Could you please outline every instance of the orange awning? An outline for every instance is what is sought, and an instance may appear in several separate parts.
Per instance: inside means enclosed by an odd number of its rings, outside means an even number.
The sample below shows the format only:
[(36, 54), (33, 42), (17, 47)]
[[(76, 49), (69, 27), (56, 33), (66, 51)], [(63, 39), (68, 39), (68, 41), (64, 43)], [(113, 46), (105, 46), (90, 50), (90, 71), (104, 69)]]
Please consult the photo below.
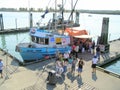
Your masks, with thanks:
[(86, 35), (88, 35), (88, 33), (85, 29), (75, 28), (66, 28), (64, 33), (68, 33), (68, 35), (73, 36)]

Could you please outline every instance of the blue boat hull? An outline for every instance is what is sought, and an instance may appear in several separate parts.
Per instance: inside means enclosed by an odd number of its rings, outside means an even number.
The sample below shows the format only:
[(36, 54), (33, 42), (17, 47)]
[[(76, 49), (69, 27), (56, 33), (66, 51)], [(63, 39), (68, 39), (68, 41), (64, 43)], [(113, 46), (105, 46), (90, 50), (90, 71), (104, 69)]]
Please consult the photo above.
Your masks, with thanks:
[(52, 57), (56, 55), (56, 52), (60, 51), (58, 52), (63, 53), (64, 53), (68, 51), (71, 51), (71, 47), (69, 46), (65, 46), (67, 47), (54, 48), (56, 47), (48, 47), (50, 48), (46, 47), (36, 48), (31, 48), (21, 47), (19, 48), (20, 52), (21, 55), (23, 60), (26, 61), (31, 61), (44, 60), (42, 59), (46, 58), (46, 56)]

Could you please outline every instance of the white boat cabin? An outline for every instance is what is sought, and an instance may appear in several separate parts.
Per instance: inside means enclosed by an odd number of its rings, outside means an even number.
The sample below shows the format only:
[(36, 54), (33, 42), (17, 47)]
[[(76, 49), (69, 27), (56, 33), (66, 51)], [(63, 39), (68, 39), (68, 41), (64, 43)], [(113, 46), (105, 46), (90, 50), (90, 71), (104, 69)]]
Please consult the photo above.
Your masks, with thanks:
[(70, 37), (68, 36), (58, 34), (54, 34), (47, 31), (48, 30), (44, 31), (46, 30), (35, 29), (31, 29), (30, 32), (30, 34), (32, 42), (33, 44), (34, 42), (35, 46), (39, 47), (40, 46), (44, 46), (42, 45), (47, 46), (61, 46), (61, 45), (65, 46), (70, 44)]

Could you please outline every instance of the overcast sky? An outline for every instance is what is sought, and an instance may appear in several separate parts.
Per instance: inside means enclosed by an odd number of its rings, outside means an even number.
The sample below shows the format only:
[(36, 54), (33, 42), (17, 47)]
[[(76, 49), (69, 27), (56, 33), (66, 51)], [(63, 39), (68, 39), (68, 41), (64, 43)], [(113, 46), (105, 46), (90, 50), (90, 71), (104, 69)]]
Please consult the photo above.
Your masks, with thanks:
[[(46, 8), (48, 5), (48, 8), (52, 7), (53, 9), (55, 6), (55, 0), (0, 0), (0, 8), (4, 7), (9, 8), (17, 8), (22, 7), (29, 8), (29, 6), (33, 8)], [(120, 0), (78, 0), (78, 2), (76, 6), (76, 9), (83, 9), (98, 10), (120, 10)], [(71, 0), (64, 0), (65, 8), (66, 9), (70, 9), (71, 7)], [(62, 3), (62, 0), (57, 0), (58, 5), (59, 4)], [(74, 5), (76, 1), (77, 0), (73, 0), (74, 3), (72, 4)]]

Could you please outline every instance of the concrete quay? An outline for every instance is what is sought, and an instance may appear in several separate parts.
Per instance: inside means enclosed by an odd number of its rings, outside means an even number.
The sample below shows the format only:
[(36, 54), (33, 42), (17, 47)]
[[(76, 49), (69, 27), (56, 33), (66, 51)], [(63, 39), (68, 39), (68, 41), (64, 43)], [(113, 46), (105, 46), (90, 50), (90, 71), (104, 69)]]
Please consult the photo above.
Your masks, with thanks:
[(31, 29), (28, 27), (23, 27), (25, 28), (20, 28), (12, 29), (8, 29), (0, 30), (0, 34), (3, 34), (8, 33), (6, 34), (10, 33), (14, 33), (23, 32), (27, 32)]
[[(48, 72), (46, 71), (50, 71), (55, 69), (55, 62), (54, 58), (40, 62), (35, 63), (30, 65), (23, 66), (19, 66), (19, 63), (11, 57), (8, 56), (1, 51), (0, 52), (0, 58), (2, 58), (5, 66), (4, 71), (4, 78), (0, 78), (0, 90), (120, 90), (120, 78), (110, 75), (107, 73), (97, 70), (95, 75), (92, 73), (91, 64), (93, 62), (91, 62), (93, 55), (89, 53), (86, 52), (86, 53), (79, 54), (79, 57), (82, 57), (84, 60), (85, 64), (83, 68), (82, 76), (80, 77), (77, 76), (77, 71), (76, 71), (74, 76), (69, 73), (69, 72), (61, 79), (62, 78), (58, 78), (58, 83), (55, 85), (51, 85), (47, 84), (46, 79), (48, 75)], [(110, 42), (110, 49), (109, 58), (115, 57), (117, 55), (115, 54), (120, 54), (120, 47), (119, 49), (120, 44), (120, 40), (118, 40)], [(101, 56), (101, 57), (100, 61), (102, 62), (106, 59)], [(46, 64), (47, 66), (44, 72), (43, 71), (43, 66), (45, 66)]]

